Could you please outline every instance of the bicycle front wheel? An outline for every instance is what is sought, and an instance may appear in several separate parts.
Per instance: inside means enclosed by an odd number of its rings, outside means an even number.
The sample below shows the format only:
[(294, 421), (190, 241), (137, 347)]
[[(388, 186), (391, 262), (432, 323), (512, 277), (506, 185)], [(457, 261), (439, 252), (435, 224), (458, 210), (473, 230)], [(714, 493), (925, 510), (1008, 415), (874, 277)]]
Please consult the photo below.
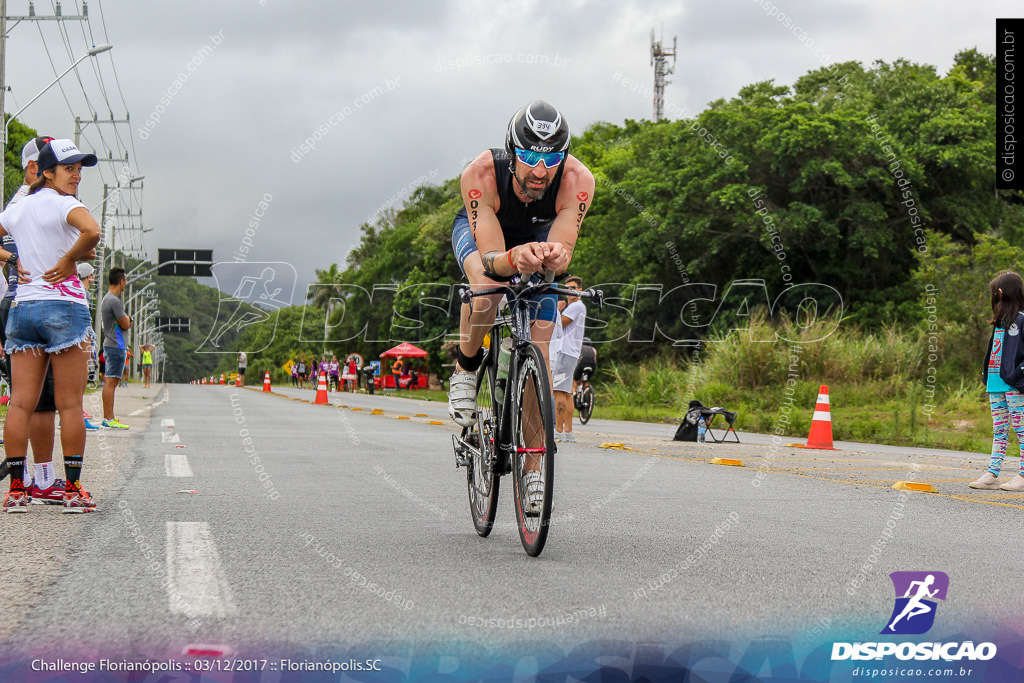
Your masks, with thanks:
[(471, 514), (476, 531), (482, 537), (487, 537), (491, 532), (496, 514), (500, 477), (497, 465), (497, 413), (500, 409), (500, 405), (496, 403), (491, 378), (490, 364), (485, 362), (478, 373), (477, 386), (477, 417), (476, 424), (466, 430), (464, 438), (473, 448), (471, 460), (467, 468), (467, 484)]
[(579, 409), (579, 416), (581, 424), (587, 424), (592, 414), (594, 403), (594, 392), (589, 384), (583, 388)]
[(552, 396), (548, 374), (542, 355), (536, 345), (530, 344), (521, 351), (515, 379), (510, 378), (511, 383), (509, 400), (513, 401), (511, 408), (511, 438), (513, 449), (512, 477), (514, 488), (515, 508), (520, 537), (524, 548), (529, 555), (536, 556), (542, 551), (548, 534), (553, 494), (554, 434)]

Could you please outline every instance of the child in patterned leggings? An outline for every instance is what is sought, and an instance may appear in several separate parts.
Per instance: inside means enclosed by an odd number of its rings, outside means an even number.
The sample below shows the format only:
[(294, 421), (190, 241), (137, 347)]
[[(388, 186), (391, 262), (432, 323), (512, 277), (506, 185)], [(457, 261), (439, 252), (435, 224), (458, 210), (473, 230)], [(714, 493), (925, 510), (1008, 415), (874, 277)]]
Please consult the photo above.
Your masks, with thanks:
[(1024, 394), (1019, 390), (1024, 384), (1024, 347), (1021, 343), (1021, 333), (1024, 326), (1024, 280), (1016, 273), (1007, 271), (999, 274), (990, 284), (993, 315), (991, 322), (994, 326), (985, 367), (985, 379), (993, 422), (993, 443), (989, 469), (968, 486), (975, 489), (997, 489), (1020, 492), (1024, 490), (1024, 458), (1022, 458), (1020, 474), (1000, 485), (998, 479), (1008, 444), (1010, 426), (1016, 432), (1019, 446), (1024, 445)]

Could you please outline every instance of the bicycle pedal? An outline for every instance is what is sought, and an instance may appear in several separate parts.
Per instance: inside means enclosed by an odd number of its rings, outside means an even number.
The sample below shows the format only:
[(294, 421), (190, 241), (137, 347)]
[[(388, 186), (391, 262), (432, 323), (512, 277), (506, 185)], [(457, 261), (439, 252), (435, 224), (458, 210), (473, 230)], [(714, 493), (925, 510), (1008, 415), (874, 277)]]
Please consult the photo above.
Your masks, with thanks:
[(467, 446), (465, 442), (455, 435), (452, 435), (453, 445), (456, 461), (456, 468), (469, 466), (471, 462), (471, 456), (468, 452)]

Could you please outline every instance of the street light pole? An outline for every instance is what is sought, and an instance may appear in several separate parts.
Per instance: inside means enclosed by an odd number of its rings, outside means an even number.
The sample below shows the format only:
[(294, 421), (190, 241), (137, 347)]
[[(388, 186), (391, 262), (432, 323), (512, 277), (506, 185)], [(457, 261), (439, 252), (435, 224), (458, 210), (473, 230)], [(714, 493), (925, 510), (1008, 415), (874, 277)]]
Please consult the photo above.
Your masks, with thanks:
[[(104, 184), (103, 188), (102, 211), (100, 224), (101, 228), (101, 239), (97, 247), (97, 257), (99, 264), (98, 275), (97, 279), (100, 283), (100, 290), (104, 286), (109, 286), (109, 273), (106, 268), (105, 242), (107, 223), (106, 209), (108, 197), (126, 185), (130, 185), (141, 180), (146, 176), (138, 176), (129, 179), (108, 191), (108, 185)], [(94, 332), (97, 339), (99, 339), (101, 328), (101, 308), (97, 305), (94, 322)], [(111, 254), (112, 268), (113, 266), (113, 243), (115, 226), (111, 223), (110, 230)]]
[[(5, 119), (5, 123), (1, 148), (5, 154), (0, 154), (0, 184), (5, 175), (6, 149), (8, 141), (8, 131), (10, 123), (14, 119), (46, 92), (50, 88), (80, 63), (89, 57), (94, 56), (112, 49), (112, 45), (107, 44), (93, 47), (58, 76), (16, 112)], [(3, 80), (3, 75), (5, 67), (6, 21), (6, 0), (0, 0), (0, 52), (0, 118), (5, 117), (3, 94), (5, 87)], [(6, 196), (4, 191), (4, 200)]]

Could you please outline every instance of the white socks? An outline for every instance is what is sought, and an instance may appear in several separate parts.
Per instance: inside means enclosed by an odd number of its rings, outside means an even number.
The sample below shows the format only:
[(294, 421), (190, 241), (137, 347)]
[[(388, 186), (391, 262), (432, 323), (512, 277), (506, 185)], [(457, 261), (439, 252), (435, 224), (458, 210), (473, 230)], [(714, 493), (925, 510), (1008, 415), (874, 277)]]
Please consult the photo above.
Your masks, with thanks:
[(41, 489), (47, 489), (53, 486), (55, 479), (54, 469), (52, 462), (40, 463), (34, 465), (36, 486)]

